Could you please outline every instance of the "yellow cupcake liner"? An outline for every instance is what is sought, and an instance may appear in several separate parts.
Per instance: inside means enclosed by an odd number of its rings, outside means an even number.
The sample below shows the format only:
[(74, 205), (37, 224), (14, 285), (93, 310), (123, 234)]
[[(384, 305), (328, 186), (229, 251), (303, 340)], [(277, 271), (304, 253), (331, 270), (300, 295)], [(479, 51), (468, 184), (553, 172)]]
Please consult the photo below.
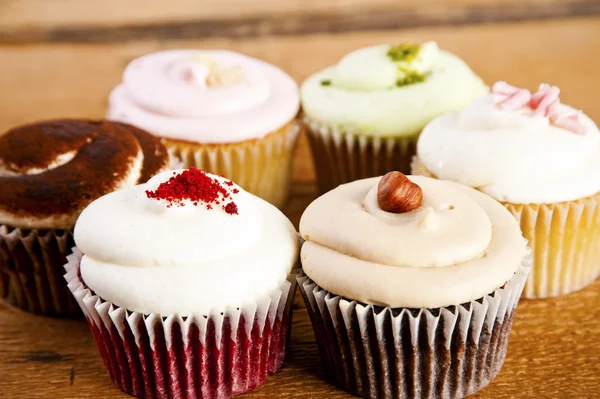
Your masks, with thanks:
[[(525, 298), (547, 298), (566, 294), (580, 290), (593, 282), (600, 274), (600, 193), (588, 197), (572, 201), (547, 204), (522, 204), (502, 203), (518, 219), (523, 234), (532, 249), (533, 263), (530, 275), (523, 292)], [(435, 177), (415, 156), (412, 165), (412, 173)]]
[(184, 168), (195, 167), (210, 173), (224, 176), (239, 185), (246, 190), (281, 208), (284, 204), (288, 196), (290, 187), (293, 153), (301, 127), (299, 122), (294, 120), (275, 132), (269, 134), (262, 139), (250, 140), (237, 143), (217, 144), (202, 144), (170, 139), (163, 139), (163, 143), (169, 152), (172, 168)]
[(410, 162), (415, 153), (418, 134), (405, 137), (369, 137), (362, 135), (356, 135), (339, 128), (333, 128), (306, 117), (304, 119), (315, 165), (318, 187), (321, 194), (326, 192), (342, 184), (361, 179), (383, 175), (390, 171), (396, 170), (408, 174), (410, 169)]

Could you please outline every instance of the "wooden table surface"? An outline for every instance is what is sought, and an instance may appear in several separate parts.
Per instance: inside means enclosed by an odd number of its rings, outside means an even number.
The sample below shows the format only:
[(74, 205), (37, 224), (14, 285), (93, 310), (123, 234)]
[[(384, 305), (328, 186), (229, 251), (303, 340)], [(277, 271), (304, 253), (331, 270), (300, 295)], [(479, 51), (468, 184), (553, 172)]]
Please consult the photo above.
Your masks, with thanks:
[[(55, 117), (103, 117), (108, 91), (119, 82), (122, 69), (134, 57), (159, 49), (183, 47), (202, 48), (229, 48), (265, 59), (286, 69), (299, 81), (318, 69), (335, 62), (352, 48), (374, 43), (435, 39), (443, 47), (458, 53), (489, 83), (499, 79), (534, 89), (539, 82), (550, 82), (564, 89), (562, 99), (600, 122), (600, 16), (524, 23), (513, 23), (387, 31), (240, 39), (166, 40), (138, 40), (126, 43), (70, 43), (0, 44), (0, 132), (19, 123)], [(519, 306), (504, 367), (494, 382), (475, 396), (481, 398), (600, 398), (600, 281), (580, 292), (553, 300), (523, 300)], [(127, 396), (111, 384), (86, 323), (81, 320), (50, 319), (27, 314), (0, 302), (0, 398), (118, 398)], [(297, 295), (290, 353), (283, 370), (244, 398), (348, 398), (352, 396), (324, 382), (314, 337), (304, 305)], [(301, 138), (294, 166), (293, 194), (286, 212), (296, 225), (303, 210), (315, 196), (314, 175), (306, 140)]]

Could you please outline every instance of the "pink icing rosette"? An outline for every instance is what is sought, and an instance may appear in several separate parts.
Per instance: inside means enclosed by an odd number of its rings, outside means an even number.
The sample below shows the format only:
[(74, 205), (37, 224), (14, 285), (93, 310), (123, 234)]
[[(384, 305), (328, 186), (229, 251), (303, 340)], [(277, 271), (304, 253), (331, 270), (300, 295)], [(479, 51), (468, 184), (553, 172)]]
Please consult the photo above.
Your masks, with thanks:
[(582, 120), (582, 112), (559, 102), (560, 88), (543, 83), (539, 87), (537, 92), (532, 95), (529, 90), (516, 87), (509, 84), (503, 81), (499, 81), (494, 84), (492, 91), (494, 101), (499, 108), (504, 110), (513, 111), (525, 110), (531, 112), (531, 116), (541, 118), (546, 117), (554, 125), (577, 134), (586, 134), (586, 128)]

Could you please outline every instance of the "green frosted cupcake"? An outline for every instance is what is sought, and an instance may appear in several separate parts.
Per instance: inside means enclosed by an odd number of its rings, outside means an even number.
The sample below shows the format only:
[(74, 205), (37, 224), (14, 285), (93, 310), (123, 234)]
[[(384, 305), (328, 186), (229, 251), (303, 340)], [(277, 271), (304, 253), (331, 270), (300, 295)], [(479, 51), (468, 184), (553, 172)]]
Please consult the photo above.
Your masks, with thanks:
[(454, 54), (439, 49), (435, 41), (421, 44), (379, 45), (359, 49), (343, 57), (337, 65), (329, 67), (311, 76), (302, 84), (301, 91), (302, 104), (316, 168), (320, 192), (325, 192), (341, 184), (358, 179), (382, 175), (391, 170), (399, 170), (408, 174), (418, 135), (424, 126), (439, 115), (462, 108), (476, 98), (486, 93), (488, 89), (481, 79), (471, 71), (467, 64)]

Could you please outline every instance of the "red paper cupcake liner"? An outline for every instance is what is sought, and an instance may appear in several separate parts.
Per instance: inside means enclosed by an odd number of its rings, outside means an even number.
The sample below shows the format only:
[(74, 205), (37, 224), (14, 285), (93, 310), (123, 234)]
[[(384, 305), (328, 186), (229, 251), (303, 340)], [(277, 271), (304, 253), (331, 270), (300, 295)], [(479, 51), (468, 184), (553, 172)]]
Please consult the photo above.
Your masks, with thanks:
[(50, 316), (78, 316), (82, 314), (63, 278), (66, 259), (74, 245), (72, 230), (27, 230), (0, 225), (0, 297), (4, 298), (7, 302), (29, 312)]
[(76, 248), (65, 266), (68, 286), (85, 314), (109, 374), (114, 383), (124, 391), (139, 398), (227, 398), (253, 390), (282, 367), (289, 339), (296, 274), (291, 274), (287, 280), (281, 283), (280, 288), (261, 298), (257, 302), (246, 304), (239, 308), (198, 316), (182, 317), (178, 315), (163, 316), (129, 311), (118, 307), (98, 296), (85, 285), (78, 270), (82, 255)]
[(457, 399), (473, 394), (487, 385), (499, 372), (505, 359), (514, 313), (530, 269), (530, 255), (509, 282), (485, 297), (462, 305), (433, 309), (385, 308), (349, 300), (324, 290), (303, 273), (298, 276), (298, 283), (308, 309), (315, 333), (325, 372), (336, 385), (359, 396), (374, 399)]

